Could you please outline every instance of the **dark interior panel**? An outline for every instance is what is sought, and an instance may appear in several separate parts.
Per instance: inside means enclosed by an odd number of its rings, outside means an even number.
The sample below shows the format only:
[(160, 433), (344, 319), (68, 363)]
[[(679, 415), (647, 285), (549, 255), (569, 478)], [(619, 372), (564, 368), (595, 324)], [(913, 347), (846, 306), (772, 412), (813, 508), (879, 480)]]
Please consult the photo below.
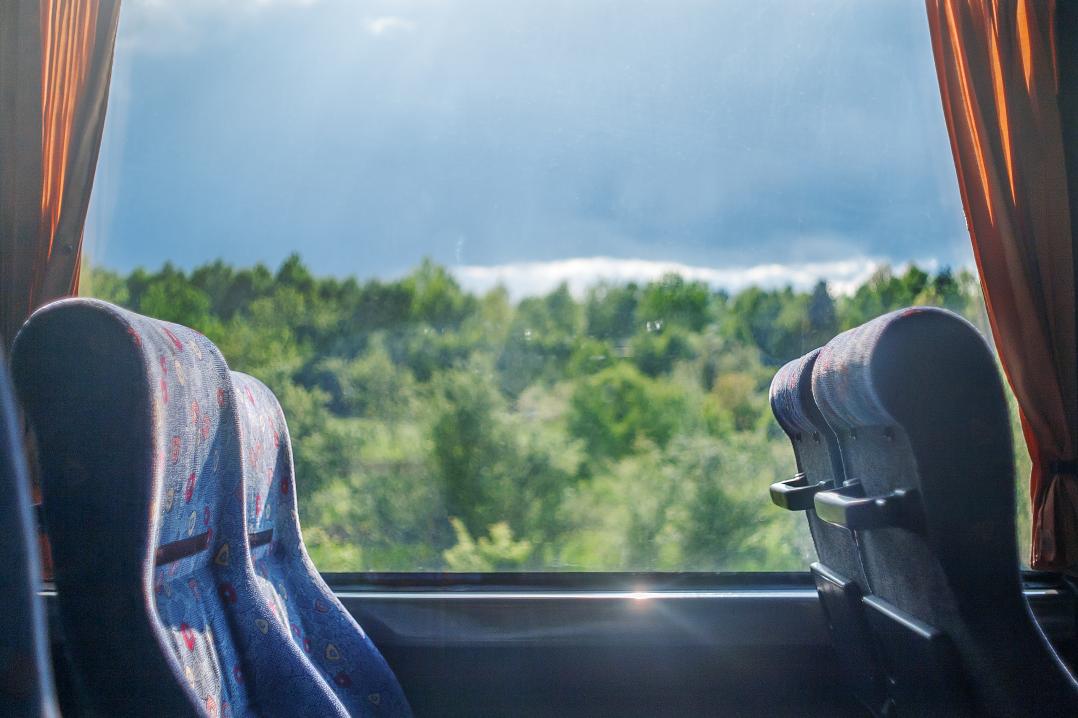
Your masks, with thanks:
[[(402, 684), (417, 716), (864, 716), (864, 711), (842, 688), (819, 601), (810, 574), (520, 574), (444, 575), (327, 574), (327, 581), (380, 648)], [(1026, 574), (1026, 594), (1039, 622), (1060, 649), (1072, 655), (1075, 630), (1075, 598), (1069, 586), (1048, 575)], [(73, 707), (70, 693), (75, 685), (64, 662), (61, 643), (53, 646), (63, 707)], [(55, 592), (45, 591), (53, 637), (61, 637), (55, 618)]]

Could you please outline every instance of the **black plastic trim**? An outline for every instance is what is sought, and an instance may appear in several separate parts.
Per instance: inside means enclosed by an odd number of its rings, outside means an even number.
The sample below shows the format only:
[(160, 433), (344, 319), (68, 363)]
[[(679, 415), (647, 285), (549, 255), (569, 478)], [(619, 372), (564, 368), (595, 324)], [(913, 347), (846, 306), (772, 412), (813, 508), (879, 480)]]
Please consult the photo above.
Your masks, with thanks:
[(619, 591), (623, 592), (648, 591), (757, 589), (815, 589), (811, 576), (808, 572), (498, 572), (480, 573), (430, 572), (327, 572), (321, 575), (334, 590), (363, 591), (516, 591), (525, 590), (548, 591)]

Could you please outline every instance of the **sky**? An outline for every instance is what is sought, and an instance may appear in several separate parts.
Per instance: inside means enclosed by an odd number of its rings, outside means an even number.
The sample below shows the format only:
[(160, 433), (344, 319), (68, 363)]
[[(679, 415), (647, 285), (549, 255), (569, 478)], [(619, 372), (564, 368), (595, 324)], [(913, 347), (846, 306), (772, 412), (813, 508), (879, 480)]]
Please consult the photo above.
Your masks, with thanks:
[(186, 269), (220, 257), (237, 265), (278, 264), (295, 251), (320, 275), (398, 278), (427, 256), (450, 267), (464, 285), (478, 291), (503, 282), (517, 297), (547, 290), (564, 280), (577, 290), (598, 279), (650, 279), (672, 269), (722, 288), (808, 284), (826, 277), (839, 292), (860, 282), (881, 263), (970, 266), (972, 262), (935, 76), (924, 8), (920, 2), (640, 0), (124, 0), (107, 121), (86, 236), (86, 253), (93, 262), (123, 271), (170, 261)]

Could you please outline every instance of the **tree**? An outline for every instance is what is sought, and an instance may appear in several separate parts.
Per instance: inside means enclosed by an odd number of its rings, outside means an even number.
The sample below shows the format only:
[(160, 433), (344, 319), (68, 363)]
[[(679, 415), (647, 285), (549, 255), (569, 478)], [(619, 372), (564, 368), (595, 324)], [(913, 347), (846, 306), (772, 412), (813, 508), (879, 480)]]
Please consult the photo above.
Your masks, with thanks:
[(833, 296), (822, 281), (809, 290), (748, 288), (732, 296), (672, 275), (646, 285), (599, 283), (578, 301), (564, 284), (545, 295), (513, 301), (504, 287), (478, 297), (463, 290), (448, 270), (427, 260), (400, 281), (318, 277), (293, 254), (274, 272), (261, 265), (241, 269), (218, 260), (187, 272), (171, 264), (121, 275), (87, 266), (83, 289), (140, 312), (196, 327), (215, 341), (232, 369), (250, 373), (270, 385), (282, 403), (291, 433), (301, 517), (310, 551), (323, 570), (527, 570), (559, 567), (583, 570), (802, 570), (812, 549), (803, 521), (759, 500), (764, 487), (796, 470), (788, 442), (771, 417), (766, 390), (778, 365), (829, 340), (839, 330), (910, 303), (934, 304), (958, 310), (987, 332), (977, 277), (969, 272), (881, 269), (851, 294)]
[(678, 361), (691, 358), (694, 353), (687, 333), (676, 324), (659, 330), (648, 331), (635, 335), (630, 342), (629, 347), (634, 364), (646, 375), (654, 377), (670, 373)]
[(142, 290), (137, 309), (144, 314), (190, 327), (206, 334), (214, 334), (220, 323), (212, 316), (210, 299), (204, 292), (191, 285), (182, 273), (170, 271), (164, 272), (151, 279)]
[(464, 293), (456, 281), (445, 269), (428, 259), (424, 259), (420, 266), (404, 280), (403, 286), (413, 294), (412, 316), (414, 320), (428, 324), (437, 330), (443, 330), (458, 327), (467, 315), (475, 311), (477, 302), (472, 295)]
[(516, 397), (526, 388), (537, 381), (552, 383), (565, 374), (566, 366), (580, 337), (582, 318), (580, 308), (569, 293), (567, 285), (563, 283), (556, 290), (542, 298), (526, 298), (520, 301), (507, 333), (504, 346), (497, 363), (502, 389), (509, 397)]
[(500, 517), (490, 515), (489, 508), (495, 498), (491, 494), (497, 478), (495, 473), (505, 437), (499, 417), (503, 407), (501, 398), (493, 387), (477, 373), (462, 370), (439, 372), (434, 381), (436, 407), (430, 433), (433, 444), (433, 461), (448, 516), (459, 518), (472, 533), (481, 532)]
[(588, 290), (585, 303), (585, 311), (587, 334), (595, 338), (618, 341), (629, 337), (636, 331), (636, 309), (639, 302), (639, 289), (636, 284), (619, 285), (606, 283), (601, 283)]
[(451, 523), (458, 542), (451, 548), (442, 553), (449, 569), (455, 571), (480, 572), (521, 570), (533, 553), (533, 544), (527, 540), (514, 541), (512, 530), (506, 522), (498, 522), (490, 526), (488, 536), (482, 537), (476, 542), (462, 521), (454, 518)]
[(312, 296), (315, 292), (316, 281), (297, 253), (293, 253), (287, 257), (278, 270), (275, 280), (276, 285), (293, 289), (301, 295)]
[(616, 459), (633, 452), (639, 440), (646, 439), (660, 446), (665, 445), (674, 434), (681, 421), (686, 402), (679, 388), (669, 383), (650, 379), (629, 364), (621, 363), (581, 380), (571, 399), (569, 425), (571, 433), (582, 440), (592, 456)]
[(835, 303), (828, 289), (827, 283), (821, 280), (814, 287), (808, 301), (807, 314), (808, 331), (807, 344), (811, 347), (821, 347), (839, 332)]
[(310, 381), (328, 393), (330, 409), (338, 415), (393, 420), (406, 416), (414, 410), (416, 383), (410, 371), (394, 362), (385, 347), (384, 337), (379, 334), (373, 336), (364, 353), (352, 360), (331, 356), (316, 362), (308, 374)]
[(710, 301), (710, 290), (703, 282), (687, 282), (679, 274), (666, 274), (660, 281), (650, 283), (644, 288), (637, 312), (637, 322), (647, 327), (659, 329), (676, 326), (695, 332), (701, 331), (711, 320), (709, 313)]

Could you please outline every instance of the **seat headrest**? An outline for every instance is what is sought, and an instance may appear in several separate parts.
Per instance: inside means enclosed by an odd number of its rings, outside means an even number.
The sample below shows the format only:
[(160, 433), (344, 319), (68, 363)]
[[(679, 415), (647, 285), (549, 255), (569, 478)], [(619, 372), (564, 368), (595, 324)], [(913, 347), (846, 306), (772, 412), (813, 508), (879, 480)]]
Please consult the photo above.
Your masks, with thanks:
[[(223, 498), (237, 491), (241, 480), (238, 431), (231, 378), (226, 363), (215, 345), (199, 332), (180, 325), (146, 317), (95, 299), (73, 298), (52, 303), (35, 312), (17, 337), (16, 352), (37, 362), (40, 376), (65, 376), (66, 392), (77, 386), (77, 396), (57, 396), (45, 386), (31, 392), (36, 402), (49, 401), (47, 412), (75, 412), (75, 425), (91, 423), (122, 439), (125, 456), (115, 458), (125, 466), (139, 464), (144, 471), (118, 473), (114, 480), (137, 480), (147, 486), (112, 486), (112, 491), (132, 497), (146, 494), (151, 524), (146, 537), (156, 548), (201, 537), (206, 548), (220, 541), (242, 541), (242, 521), (219, 515), (227, 503)], [(184, 563), (201, 564), (213, 559), (206, 550), (196, 556), (183, 544)], [(28, 383), (35, 381), (30, 367), (24, 373)]]
[[(870, 426), (888, 426), (896, 423), (883, 396), (884, 384), (905, 372), (913, 373), (918, 367), (906, 362), (917, 362), (919, 357), (948, 350), (947, 346), (930, 345), (938, 337), (938, 333), (928, 330), (943, 322), (952, 332), (969, 330), (976, 334), (976, 329), (960, 316), (947, 310), (933, 307), (913, 307), (888, 313), (835, 337), (821, 350), (812, 373), (813, 396), (826, 421), (837, 431)], [(903, 336), (902, 342), (887, 346), (888, 339), (901, 330)]]
[(784, 365), (775, 375), (770, 386), (770, 402), (773, 414), (785, 432), (792, 438), (801, 433), (808, 435), (821, 429), (813, 420), (813, 415), (818, 413), (815, 406), (811, 405), (811, 385), (813, 368), (822, 349), (815, 349), (807, 354)]

